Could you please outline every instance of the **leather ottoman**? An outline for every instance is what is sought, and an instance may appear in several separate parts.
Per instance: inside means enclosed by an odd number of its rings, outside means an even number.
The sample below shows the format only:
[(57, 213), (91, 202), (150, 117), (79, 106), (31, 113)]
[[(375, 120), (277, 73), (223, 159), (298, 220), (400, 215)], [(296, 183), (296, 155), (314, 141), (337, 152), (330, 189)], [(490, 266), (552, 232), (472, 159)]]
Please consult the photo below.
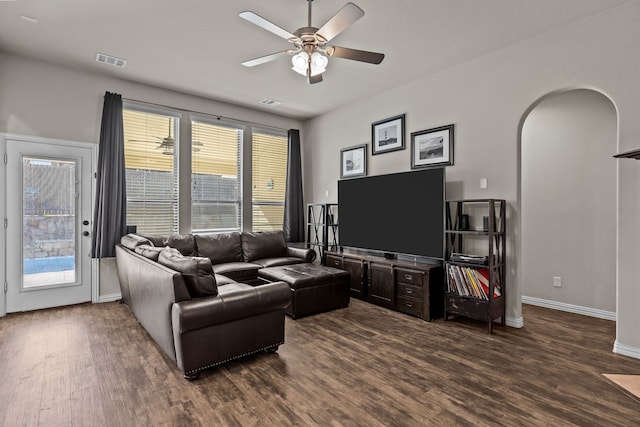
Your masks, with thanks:
[(291, 287), (292, 297), (290, 305), (285, 309), (285, 313), (296, 319), (305, 316), (348, 306), (350, 299), (350, 276), (349, 272), (326, 266), (305, 263), (282, 266), (269, 267), (258, 270), (258, 277), (266, 282), (283, 281)]

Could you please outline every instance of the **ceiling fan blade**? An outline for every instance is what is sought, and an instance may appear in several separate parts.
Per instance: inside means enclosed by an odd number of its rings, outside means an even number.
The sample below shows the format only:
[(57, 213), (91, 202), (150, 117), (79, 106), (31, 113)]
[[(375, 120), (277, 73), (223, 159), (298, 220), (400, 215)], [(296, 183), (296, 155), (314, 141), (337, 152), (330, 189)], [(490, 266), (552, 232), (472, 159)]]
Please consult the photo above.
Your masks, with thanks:
[(386, 55), (379, 53), (373, 52), (354, 49), (335, 46), (331, 46), (326, 48), (326, 52), (328, 56), (352, 60), (374, 64), (380, 64)]
[(341, 9), (326, 23), (315, 33), (328, 42), (339, 34), (363, 16), (364, 16), (364, 11), (354, 4), (349, 2)]
[(318, 74), (314, 76), (308, 76), (308, 83), (310, 84), (314, 84), (322, 82), (323, 80), (322, 74)]
[(288, 40), (292, 38), (296, 38), (296, 36), (264, 18), (250, 11), (244, 11), (239, 14), (240, 17), (270, 32), (283, 38)]
[(245, 61), (241, 63), (243, 66), (250, 67), (256, 66), (262, 64), (273, 61), (279, 58), (283, 55), (291, 55), (289, 50), (279, 52), (268, 55)]

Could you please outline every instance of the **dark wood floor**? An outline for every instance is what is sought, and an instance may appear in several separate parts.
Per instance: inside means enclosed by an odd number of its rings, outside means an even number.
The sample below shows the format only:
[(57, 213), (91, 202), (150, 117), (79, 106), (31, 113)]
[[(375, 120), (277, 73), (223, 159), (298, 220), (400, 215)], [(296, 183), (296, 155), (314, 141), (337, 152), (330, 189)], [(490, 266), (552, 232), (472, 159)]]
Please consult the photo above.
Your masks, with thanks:
[(80, 306), (9, 315), (0, 320), (0, 426), (155, 426), (159, 425), (248, 426), (401, 426), (556, 425), (607, 426), (640, 424), (640, 403), (604, 379), (602, 373), (640, 374), (640, 361), (611, 353), (616, 328), (613, 322), (529, 306), (524, 306), (525, 329), (496, 327), (494, 335), (487, 335), (485, 325), (469, 321), (427, 322), (352, 299), (351, 307), (298, 320), (286, 319), (286, 342), (277, 354), (259, 354), (207, 372), (197, 382), (187, 382), (142, 329), (125, 305), (114, 303)]

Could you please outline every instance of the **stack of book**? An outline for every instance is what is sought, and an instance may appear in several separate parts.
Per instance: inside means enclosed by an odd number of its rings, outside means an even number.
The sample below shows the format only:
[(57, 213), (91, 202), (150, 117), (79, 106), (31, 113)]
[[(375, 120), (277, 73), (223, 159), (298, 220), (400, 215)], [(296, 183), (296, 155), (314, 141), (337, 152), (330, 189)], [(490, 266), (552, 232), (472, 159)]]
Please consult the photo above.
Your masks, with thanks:
[[(448, 264), (447, 267), (447, 273), (449, 277), (447, 284), (449, 292), (458, 294), (462, 296), (468, 296), (488, 300), (489, 290), (489, 270), (485, 268), (471, 268)], [(497, 298), (501, 296), (500, 284), (496, 283), (493, 288), (493, 297)]]
[(451, 261), (469, 263), (481, 265), (488, 265), (488, 256), (482, 256), (466, 254), (458, 253), (451, 253)]

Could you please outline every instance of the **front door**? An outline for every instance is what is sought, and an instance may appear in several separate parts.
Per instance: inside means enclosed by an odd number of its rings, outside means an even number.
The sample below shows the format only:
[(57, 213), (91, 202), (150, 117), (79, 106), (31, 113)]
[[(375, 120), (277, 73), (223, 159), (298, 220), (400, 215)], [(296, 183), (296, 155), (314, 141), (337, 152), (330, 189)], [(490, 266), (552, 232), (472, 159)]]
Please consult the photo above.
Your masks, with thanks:
[(7, 137), (6, 142), (6, 250), (6, 312), (26, 311), (91, 301), (91, 278), (90, 237), (92, 214), (91, 204), (93, 147), (86, 144), (71, 143), (58, 141), (40, 141)]

